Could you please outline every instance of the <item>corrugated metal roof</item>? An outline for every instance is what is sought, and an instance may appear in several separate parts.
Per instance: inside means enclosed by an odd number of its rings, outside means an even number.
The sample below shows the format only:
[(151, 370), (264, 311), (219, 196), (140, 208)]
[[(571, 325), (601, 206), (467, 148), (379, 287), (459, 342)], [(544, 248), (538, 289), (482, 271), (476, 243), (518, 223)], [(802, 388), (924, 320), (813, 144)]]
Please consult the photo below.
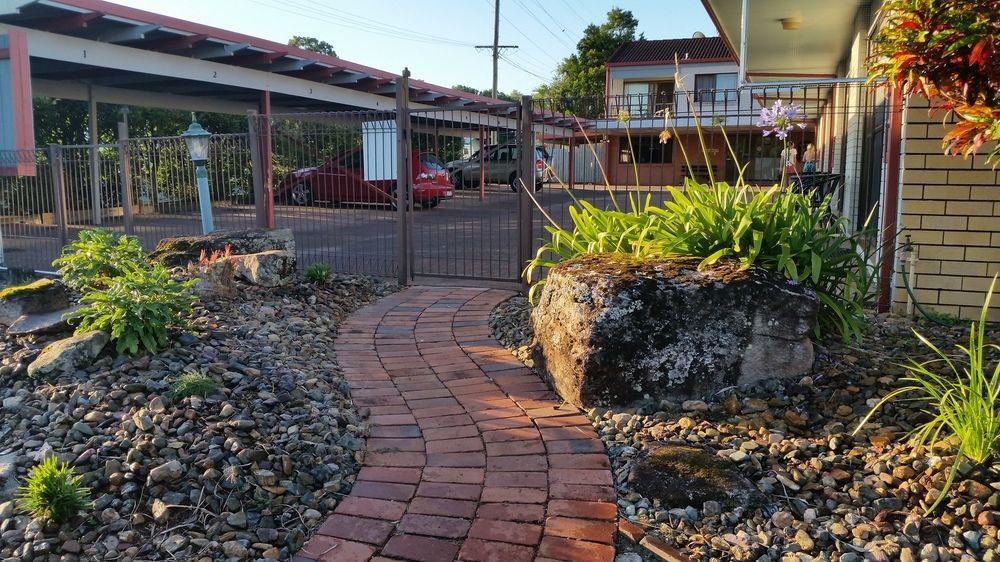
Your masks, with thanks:
[(735, 60), (721, 37), (702, 37), (698, 38), (652, 40), (642, 40), (634, 41), (624, 44), (616, 50), (608, 60), (608, 64), (635, 63), (673, 62), (676, 58), (682, 61), (717, 60), (722, 59)]

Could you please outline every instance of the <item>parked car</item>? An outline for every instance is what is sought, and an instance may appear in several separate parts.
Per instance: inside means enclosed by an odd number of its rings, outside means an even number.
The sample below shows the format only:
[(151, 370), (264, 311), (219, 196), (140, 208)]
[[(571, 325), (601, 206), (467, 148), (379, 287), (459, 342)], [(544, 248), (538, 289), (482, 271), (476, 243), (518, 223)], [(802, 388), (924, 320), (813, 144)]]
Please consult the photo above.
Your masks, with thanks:
[[(486, 152), (482, 162), (483, 176), (487, 183), (508, 184), (513, 191), (517, 191), (519, 183), (518, 176), (518, 146), (512, 143), (502, 145), (485, 147)], [(467, 159), (450, 162), (448, 166), (452, 184), (457, 189), (468, 186), (478, 185), (481, 165), (479, 152)], [(551, 157), (544, 146), (537, 145), (534, 150), (535, 164), (535, 191), (541, 190), (545, 181), (550, 180), (552, 175), (550, 165)]]
[[(365, 180), (364, 161), (361, 147), (329, 158), (319, 166), (298, 169), (287, 174), (275, 189), (275, 197), (280, 201), (286, 201), (296, 205), (309, 205), (315, 202), (395, 205), (396, 180)], [(454, 193), (444, 164), (433, 154), (414, 151), (412, 159), (413, 189), (413, 201), (424, 208), (436, 207), (443, 200), (453, 197)]]

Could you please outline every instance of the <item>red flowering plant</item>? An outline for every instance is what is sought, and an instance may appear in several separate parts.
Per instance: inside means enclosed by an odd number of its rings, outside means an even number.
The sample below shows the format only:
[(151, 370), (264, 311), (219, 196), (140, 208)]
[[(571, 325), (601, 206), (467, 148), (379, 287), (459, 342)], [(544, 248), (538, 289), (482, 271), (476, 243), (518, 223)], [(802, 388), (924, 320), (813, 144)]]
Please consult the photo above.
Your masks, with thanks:
[[(901, 88), (905, 94), (917, 93), (933, 101), (932, 109), (944, 110), (955, 116), (956, 122), (943, 138), (945, 153), (967, 157), (977, 152), (983, 145), (1000, 139), (1000, 3), (996, 0), (886, 0), (882, 8), (886, 21), (876, 36), (869, 65), (871, 79), (886, 77), (889, 83)], [(986, 162), (1000, 158), (1000, 145), (996, 145), (987, 153)]]

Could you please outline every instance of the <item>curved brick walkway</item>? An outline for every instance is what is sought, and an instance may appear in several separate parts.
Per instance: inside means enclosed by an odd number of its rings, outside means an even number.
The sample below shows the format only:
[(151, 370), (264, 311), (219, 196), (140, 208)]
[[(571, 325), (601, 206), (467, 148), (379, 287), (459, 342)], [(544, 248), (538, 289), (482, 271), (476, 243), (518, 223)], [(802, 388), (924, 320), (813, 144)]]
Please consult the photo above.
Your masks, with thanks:
[(387, 560), (447, 561), (456, 560), (509, 562), (559, 560), (582, 562), (612, 561), (616, 514), (616, 497), (607, 456), (588, 419), (573, 407), (560, 405), (553, 392), (491, 337), (487, 319), (490, 311), (512, 293), (495, 290), (439, 288), (409, 288), (357, 312), (342, 325), (335, 346), (355, 403), (371, 409), (367, 455), (352, 491), (295, 558), (297, 562)]

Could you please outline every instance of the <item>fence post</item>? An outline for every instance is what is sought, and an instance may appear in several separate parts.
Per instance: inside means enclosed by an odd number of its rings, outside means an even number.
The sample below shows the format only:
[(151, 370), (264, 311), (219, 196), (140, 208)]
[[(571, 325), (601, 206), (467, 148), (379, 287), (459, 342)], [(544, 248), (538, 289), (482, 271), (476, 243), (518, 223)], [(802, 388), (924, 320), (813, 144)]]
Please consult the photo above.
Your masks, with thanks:
[(250, 109), (247, 113), (248, 125), (248, 142), (251, 154), (252, 174), (256, 225), (259, 229), (268, 227), (267, 191), (264, 185), (263, 161), (261, 152), (259, 118), (259, 113)]
[(135, 233), (134, 222), (134, 211), (133, 207), (131, 173), (131, 157), (129, 147), (129, 136), (127, 123), (123, 122), (118, 122), (118, 143), (120, 174), (121, 198), (125, 234), (131, 235)]
[(61, 147), (57, 144), (50, 144), (49, 149), (49, 156), (54, 196), (54, 204), (55, 218), (59, 235), (60, 244), (64, 246), (68, 243), (68, 219), (67, 200), (65, 186), (65, 178), (63, 172), (63, 167)]
[[(520, 118), (518, 136), (518, 159), (519, 165), (518, 176), (521, 182), (521, 187), (518, 191), (519, 226), (518, 261), (518, 267), (523, 269), (531, 257), (533, 241), (533, 201), (531, 195), (535, 188), (535, 172), (534, 136), (532, 125), (532, 96), (524, 95), (521, 99)], [(526, 278), (522, 275), (522, 288), (527, 292), (528, 286)]]
[(408, 208), (412, 199), (411, 148), (409, 106), (409, 70), (405, 68), (396, 85), (396, 97), (397, 176), (396, 203), (397, 211), (398, 269), (398, 282), (401, 287), (409, 284), (411, 275), (410, 268), (409, 219)]

